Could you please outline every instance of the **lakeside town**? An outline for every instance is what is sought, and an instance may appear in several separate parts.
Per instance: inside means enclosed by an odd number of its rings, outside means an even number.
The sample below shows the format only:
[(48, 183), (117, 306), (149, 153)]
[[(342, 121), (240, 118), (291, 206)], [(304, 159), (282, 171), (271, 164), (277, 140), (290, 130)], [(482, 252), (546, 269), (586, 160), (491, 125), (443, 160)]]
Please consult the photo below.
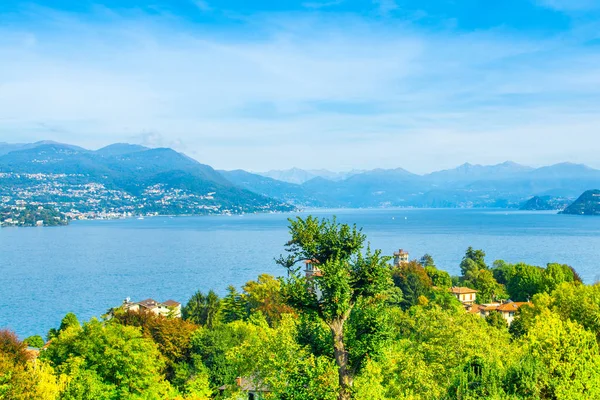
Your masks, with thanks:
[(164, 184), (156, 184), (145, 188), (139, 197), (122, 190), (107, 188), (104, 184), (86, 181), (90, 179), (80, 174), (9, 173), (3, 172), (0, 176), (0, 226), (33, 226), (54, 225), (50, 220), (41, 215), (33, 224), (18, 217), (27, 209), (37, 210), (50, 209), (60, 214), (60, 220), (117, 219), (139, 216), (152, 216), (169, 213), (178, 214), (205, 214), (228, 213), (227, 209), (218, 204), (213, 204), (217, 192), (208, 192), (204, 195), (194, 194), (182, 189), (168, 187)]

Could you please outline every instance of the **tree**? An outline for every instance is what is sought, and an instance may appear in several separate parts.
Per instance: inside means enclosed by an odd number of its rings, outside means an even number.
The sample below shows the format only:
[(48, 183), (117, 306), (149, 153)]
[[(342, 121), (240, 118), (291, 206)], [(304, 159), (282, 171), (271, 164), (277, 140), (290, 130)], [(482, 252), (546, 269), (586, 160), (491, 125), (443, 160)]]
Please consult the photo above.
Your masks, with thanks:
[(228, 293), (222, 301), (222, 307), (223, 319), (226, 323), (235, 321), (240, 320), (244, 320), (247, 316), (247, 304), (242, 296), (234, 286), (229, 285), (227, 289)]
[(114, 399), (142, 397), (147, 398), (165, 398), (170, 388), (161, 373), (164, 367), (164, 360), (154, 343), (150, 340), (143, 337), (139, 329), (114, 323), (104, 325), (95, 319), (84, 324), (81, 328), (71, 327), (64, 330), (54, 339), (45, 351), (41, 353), (40, 358), (49, 361), (58, 372), (73, 377), (68, 384), (71, 393), (108, 393), (110, 397), (98, 397)]
[(435, 262), (433, 258), (430, 254), (426, 254), (421, 258), (420, 262), (422, 266), (426, 268), (429, 267), (435, 267)]
[(527, 398), (566, 399), (591, 399), (600, 398), (600, 355), (595, 335), (587, 331), (580, 324), (568, 320), (564, 321), (557, 315), (545, 309), (536, 319), (532, 327), (523, 339), (523, 354), (519, 363), (514, 366), (508, 375), (507, 384), (510, 393)]
[(499, 329), (506, 330), (508, 329), (508, 324), (506, 320), (499, 311), (491, 311), (485, 318), (486, 322), (491, 326), (495, 327)]
[(261, 274), (256, 281), (249, 281), (243, 287), (244, 292), (243, 296), (249, 308), (249, 313), (260, 312), (266, 317), (271, 326), (274, 322), (279, 320), (283, 314), (292, 313), (293, 309), (286, 304), (281, 288), (281, 282), (270, 275), (266, 274)]
[(45, 344), (45, 343), (42, 337), (38, 335), (34, 335), (34, 336), (27, 337), (24, 341), (27, 345), (32, 347), (35, 348), (42, 348)]
[(495, 280), (491, 271), (487, 269), (482, 269), (478, 271), (472, 271), (464, 281), (466, 285), (474, 288), (478, 290), (477, 298), (480, 303), (488, 303), (494, 301), (507, 299), (507, 296), (502, 285), (501, 285)]
[(416, 304), (419, 297), (428, 295), (432, 285), (432, 281), (422, 266), (417, 261), (411, 261), (393, 269), (392, 275), (393, 281), (396, 286), (401, 289), (404, 300), (402, 304), (403, 308), (406, 309)]
[(507, 283), (514, 274), (514, 265), (506, 262), (502, 260), (496, 260), (493, 265), (492, 272), (494, 277), (499, 284), (506, 285)]
[(54, 338), (58, 336), (62, 332), (71, 327), (76, 328), (80, 328), (81, 326), (79, 321), (74, 313), (69, 312), (65, 316), (61, 321), (60, 327), (57, 329), (53, 328), (49, 331), (47, 336), (49, 340)]
[[(334, 356), (338, 369), (338, 377), (340, 389), (338, 397), (341, 400), (349, 399), (354, 376), (362, 360), (356, 360), (354, 365), (350, 365), (349, 353), (345, 340), (345, 325), (356, 306), (383, 301), (392, 283), (388, 264), (389, 258), (382, 257), (380, 251), (373, 252), (369, 249), (362, 255), (365, 237), (359, 229), (345, 224), (340, 224), (335, 220), (322, 220), (310, 216), (305, 219), (299, 218), (290, 221), (291, 240), (286, 244), (287, 257), (281, 256), (277, 262), (288, 269), (288, 278), (284, 284), (284, 291), (291, 305), (303, 312), (314, 312), (329, 327), (334, 350)], [(310, 260), (317, 265), (321, 273), (308, 278), (302, 275), (296, 263), (303, 260)]]
[(535, 309), (539, 311), (547, 309), (552, 311), (564, 320), (576, 321), (588, 330), (597, 335), (600, 342), (600, 282), (593, 285), (583, 285), (567, 282), (558, 285), (551, 295), (545, 294), (536, 295), (533, 299)]
[(512, 275), (506, 284), (506, 288), (511, 299), (515, 301), (528, 301), (532, 298), (534, 294), (543, 292), (545, 284), (543, 274), (544, 272), (542, 268), (536, 266), (528, 265), (524, 263), (519, 263), (514, 265), (514, 270)]
[(476, 250), (471, 247), (469, 247), (466, 252), (460, 266), (462, 275), (466, 276), (468, 271), (475, 269), (475, 270), (488, 269), (488, 267), (485, 261), (485, 252), (482, 250)]
[(551, 292), (560, 284), (564, 282), (568, 282), (570, 283), (575, 282), (575, 273), (573, 268), (567, 265), (563, 264), (553, 263), (549, 263), (543, 272), (543, 284), (545, 292)]
[[(453, 382), (469, 366), (471, 360), (479, 359), (483, 361), (486, 370), (493, 371), (509, 363), (515, 353), (508, 332), (493, 328), (482, 318), (465, 313), (464, 309), (446, 309), (433, 305), (425, 307), (413, 307), (399, 318), (396, 328), (397, 336), (385, 354), (378, 362), (381, 367), (380, 375), (384, 386), (385, 399), (446, 399)], [(486, 398), (465, 396), (461, 399)]]
[(316, 399), (331, 400), (337, 398), (337, 376), (335, 363), (328, 357), (310, 354), (307, 348), (299, 344), (295, 339), (297, 335), (297, 322), (295, 317), (289, 314), (283, 315), (279, 324), (273, 328), (269, 327), (263, 315), (255, 314), (246, 324), (253, 332), (250, 339), (232, 349), (228, 352), (228, 357), (235, 365), (240, 374), (253, 380), (256, 387), (268, 387), (272, 398), (283, 399)]
[(448, 272), (438, 269), (434, 266), (424, 266), (425, 271), (431, 280), (433, 286), (440, 288), (450, 288), (452, 285), (452, 279)]
[(32, 362), (26, 348), (27, 344), (18, 340), (17, 336), (13, 332), (5, 330), (0, 330), (0, 399), (39, 400), (53, 400), (57, 399), (61, 388), (51, 367), (42, 361)]
[(220, 386), (234, 381), (239, 374), (235, 364), (227, 355), (234, 348), (243, 344), (243, 343), (252, 341), (256, 333), (252, 326), (244, 321), (239, 320), (231, 323), (217, 325), (212, 329), (202, 327), (195, 331), (191, 338), (193, 366), (194, 372), (198, 370), (207, 371), (209, 378), (212, 387), (216, 388)]
[(206, 326), (211, 329), (218, 320), (219, 313), (221, 308), (221, 302), (217, 294), (211, 289), (206, 296), (201, 291), (197, 291), (190, 299), (187, 304), (183, 307), (182, 312), (183, 319), (199, 325)]
[(18, 340), (18, 338), (14, 332), (6, 330), (0, 330), (0, 353), (4, 355), (16, 363), (21, 364), (25, 364), (30, 358), (26, 348), (27, 348), (27, 344)]
[(485, 253), (481, 250), (475, 250), (470, 246), (466, 252), (465, 256), (462, 261), (460, 266), (462, 274), (461, 280), (464, 285), (478, 290), (479, 292), (477, 296), (479, 301), (483, 303), (506, 298), (506, 294), (502, 286), (495, 279), (493, 273), (485, 263)]
[(125, 326), (130, 326), (140, 328), (144, 337), (152, 340), (157, 346), (159, 350), (166, 360), (166, 378), (173, 381), (177, 366), (181, 363), (188, 363), (190, 360), (191, 343), (190, 342), (192, 334), (199, 326), (179, 318), (168, 318), (151, 313), (142, 311), (138, 312), (119, 310), (114, 315), (109, 323), (118, 323)]

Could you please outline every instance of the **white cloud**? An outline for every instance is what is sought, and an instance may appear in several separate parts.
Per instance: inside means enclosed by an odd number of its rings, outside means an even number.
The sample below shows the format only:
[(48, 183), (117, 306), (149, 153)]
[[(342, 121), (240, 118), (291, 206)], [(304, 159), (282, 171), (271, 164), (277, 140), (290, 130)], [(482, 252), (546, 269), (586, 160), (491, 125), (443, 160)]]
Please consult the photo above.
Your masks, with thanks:
[(107, 16), (99, 22), (83, 22), (70, 16), (52, 13), (47, 26), (32, 29), (0, 28), (0, 59), (10, 61), (0, 63), (0, 141), (22, 141), (49, 138), (94, 147), (118, 141), (134, 141), (155, 146), (172, 146), (218, 168), (242, 168), (261, 170), (294, 166), (341, 169), (403, 166), (418, 172), (447, 167), (467, 161), (484, 163), (508, 160), (538, 164), (568, 160), (597, 164), (600, 142), (595, 133), (600, 98), (598, 64), (600, 56), (567, 37), (540, 39), (510, 36), (505, 31), (431, 34), (402, 23), (390, 26), (353, 17), (301, 15), (254, 16), (247, 31), (225, 37), (166, 18)]

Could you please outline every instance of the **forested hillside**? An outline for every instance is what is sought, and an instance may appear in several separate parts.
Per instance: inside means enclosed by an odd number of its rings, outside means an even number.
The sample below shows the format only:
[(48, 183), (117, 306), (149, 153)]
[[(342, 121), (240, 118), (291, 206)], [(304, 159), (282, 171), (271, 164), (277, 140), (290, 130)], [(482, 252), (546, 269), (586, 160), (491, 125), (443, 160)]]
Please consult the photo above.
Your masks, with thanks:
[(589, 190), (584, 193), (573, 203), (563, 211), (564, 214), (585, 215), (600, 215), (600, 190)]
[(295, 208), (277, 200), (246, 190), (233, 184), (213, 169), (169, 148), (159, 148), (151, 149), (141, 146), (126, 144), (115, 144), (93, 151), (74, 146), (51, 142), (40, 142), (28, 145), (16, 145), (0, 147), (0, 205), (11, 207), (21, 201), (31, 205), (49, 205), (76, 218), (83, 217), (93, 217), (144, 215), (219, 214), (252, 212), (289, 211)]

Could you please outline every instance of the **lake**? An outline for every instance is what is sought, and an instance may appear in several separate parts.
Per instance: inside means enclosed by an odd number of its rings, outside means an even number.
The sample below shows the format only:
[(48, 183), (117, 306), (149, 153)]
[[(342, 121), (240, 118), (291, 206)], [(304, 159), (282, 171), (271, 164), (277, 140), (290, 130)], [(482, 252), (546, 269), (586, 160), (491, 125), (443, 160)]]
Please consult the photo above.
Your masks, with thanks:
[[(286, 272), (272, 260), (281, 253), (288, 238), (287, 219), (293, 214), (264, 214), (260, 215), (193, 217), (166, 217), (105, 221), (77, 221), (66, 227), (48, 228), (0, 228), (0, 327), (13, 328), (22, 338), (34, 334), (45, 335), (50, 328), (57, 327), (66, 312), (75, 312), (82, 321), (102, 314), (111, 307), (120, 305), (124, 298), (129, 297), (136, 301), (151, 297), (159, 301), (172, 299), (185, 303), (195, 291), (213, 289), (222, 294), (230, 283), (238, 287), (262, 273), (281, 275)], [(496, 259), (544, 265), (550, 261), (573, 265), (588, 284), (600, 279), (600, 218), (562, 215), (545, 212), (523, 212), (499, 210), (427, 209), (381, 209), (375, 210), (317, 210), (310, 214), (321, 216), (337, 215), (340, 222), (355, 223), (364, 230), (373, 248), (380, 248), (389, 256), (400, 247), (410, 252), (412, 259), (430, 252), (439, 267), (456, 275), (459, 271), (459, 264), (467, 246), (485, 249), (489, 265)]]

